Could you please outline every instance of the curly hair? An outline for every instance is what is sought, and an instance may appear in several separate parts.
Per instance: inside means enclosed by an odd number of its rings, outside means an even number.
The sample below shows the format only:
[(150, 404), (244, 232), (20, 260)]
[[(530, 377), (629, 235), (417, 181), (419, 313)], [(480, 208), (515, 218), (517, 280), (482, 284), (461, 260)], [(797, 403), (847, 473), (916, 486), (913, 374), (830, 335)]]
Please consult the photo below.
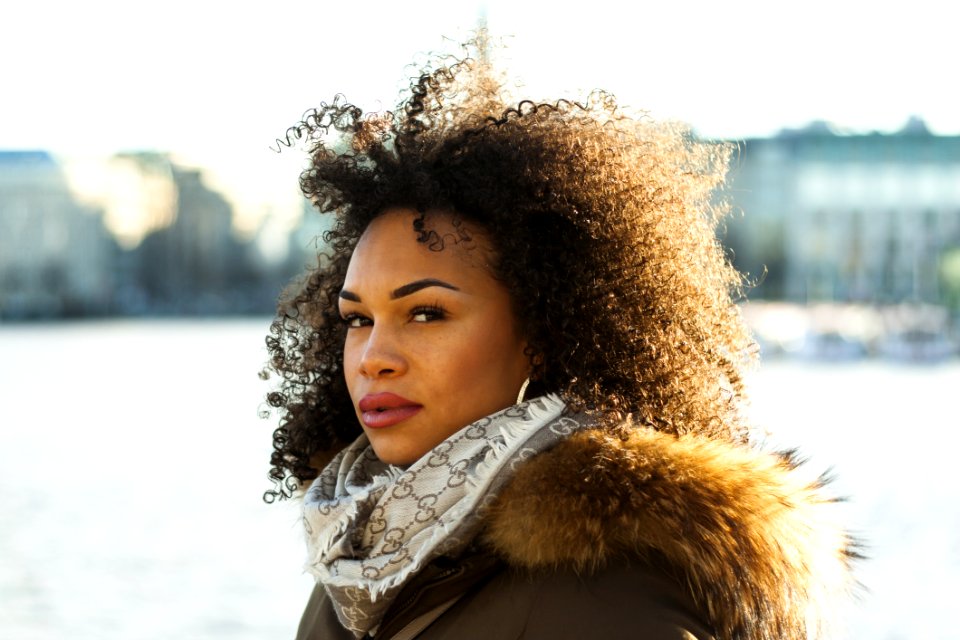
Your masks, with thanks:
[(585, 101), (512, 102), (482, 56), (429, 61), (396, 111), (367, 114), (341, 97), (308, 113), (280, 144), (307, 143), (311, 162), (300, 176), (300, 188), (322, 213), (336, 216), (318, 267), (289, 288), (268, 335), (269, 366), (282, 380), (266, 401), (282, 415), (274, 434), (270, 476), (277, 486), (264, 496), (269, 502), (312, 480), (326, 460), (361, 433), (341, 370), (345, 332), (336, 303), (354, 247), (371, 220), (393, 206), (421, 211), (410, 232), (433, 249), (443, 250), (444, 239), (427, 227), (423, 213), (439, 209), (484, 228), (494, 243), (495, 276), (508, 288), (534, 370), (531, 393), (558, 392), (571, 409), (595, 412), (598, 423), (614, 431), (643, 426), (678, 435), (692, 432), (733, 440), (744, 440), (747, 430), (738, 408), (745, 397), (741, 372), (754, 359), (755, 348), (733, 299), (742, 293), (742, 279), (725, 257), (714, 230), (727, 208), (716, 192), (723, 183), (730, 146), (697, 141), (684, 126), (626, 114), (609, 94), (594, 91)]

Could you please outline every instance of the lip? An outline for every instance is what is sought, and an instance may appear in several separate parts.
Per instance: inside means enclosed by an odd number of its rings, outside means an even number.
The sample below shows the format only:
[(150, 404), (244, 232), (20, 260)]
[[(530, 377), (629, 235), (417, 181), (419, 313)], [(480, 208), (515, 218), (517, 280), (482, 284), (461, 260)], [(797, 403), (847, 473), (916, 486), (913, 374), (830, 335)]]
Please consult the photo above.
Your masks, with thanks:
[(395, 394), (386, 392), (365, 395), (358, 404), (361, 414), (361, 420), (365, 427), (377, 429), (392, 426), (411, 417), (420, 411), (424, 406)]

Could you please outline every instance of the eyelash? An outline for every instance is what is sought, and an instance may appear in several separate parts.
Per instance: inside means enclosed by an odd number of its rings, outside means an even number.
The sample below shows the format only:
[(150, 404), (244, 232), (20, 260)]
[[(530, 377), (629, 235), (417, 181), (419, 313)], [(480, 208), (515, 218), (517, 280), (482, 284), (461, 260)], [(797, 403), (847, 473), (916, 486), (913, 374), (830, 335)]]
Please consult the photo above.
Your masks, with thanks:
[(424, 315), (428, 316), (426, 322), (442, 320), (446, 317), (446, 311), (438, 305), (432, 305), (421, 306), (414, 308), (411, 312), (411, 316)]
[[(431, 322), (446, 319), (446, 311), (440, 305), (425, 305), (413, 308), (410, 312), (411, 319), (419, 315), (423, 315), (427, 316), (425, 320), (417, 322)], [(367, 317), (357, 313), (350, 313), (344, 316), (341, 316), (341, 320), (348, 329), (357, 328), (371, 325), (372, 321)]]
[(359, 314), (353, 313), (341, 316), (341, 321), (348, 329), (357, 328), (368, 325), (362, 324), (354, 325), (355, 320), (361, 322), (369, 320), (363, 316)]

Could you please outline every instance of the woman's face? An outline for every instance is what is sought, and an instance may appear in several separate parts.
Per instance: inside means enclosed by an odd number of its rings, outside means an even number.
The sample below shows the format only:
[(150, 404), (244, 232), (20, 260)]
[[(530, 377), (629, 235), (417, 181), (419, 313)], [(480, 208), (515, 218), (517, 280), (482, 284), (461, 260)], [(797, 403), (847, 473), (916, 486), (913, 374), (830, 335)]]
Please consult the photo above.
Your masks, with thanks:
[[(409, 209), (391, 208), (373, 221), (359, 240), (350, 262), (339, 301), (340, 313), (348, 327), (344, 350), (344, 374), (356, 414), (378, 457), (385, 462), (402, 466), (413, 462), (451, 435), (473, 421), (514, 404), (530, 368), (524, 341), (518, 333), (507, 289), (490, 275), (489, 264), (493, 257), (481, 230), (464, 223), (473, 240), (465, 245), (448, 241), (440, 252), (418, 242), (412, 224), (417, 214)], [(449, 217), (440, 213), (428, 215), (426, 224), (442, 237), (458, 237)]]

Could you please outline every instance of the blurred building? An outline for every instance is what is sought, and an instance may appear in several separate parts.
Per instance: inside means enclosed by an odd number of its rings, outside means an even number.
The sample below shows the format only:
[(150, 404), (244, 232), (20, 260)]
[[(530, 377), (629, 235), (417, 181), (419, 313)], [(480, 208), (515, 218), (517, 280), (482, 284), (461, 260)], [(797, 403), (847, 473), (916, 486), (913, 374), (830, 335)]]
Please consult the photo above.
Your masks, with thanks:
[[(233, 209), (224, 196), (206, 185), (199, 170), (180, 167), (161, 156), (161, 161), (166, 163), (176, 195), (175, 209), (172, 221), (166, 226), (149, 233), (132, 253), (131, 261), (138, 285), (142, 288), (147, 312), (165, 314), (221, 314), (270, 311), (273, 298), (265, 298), (263, 290), (276, 288), (275, 282), (265, 287), (262, 281), (270, 276), (262, 271), (252, 242), (238, 238), (233, 223)], [(144, 155), (145, 168), (158, 161), (156, 155)]]
[(0, 318), (42, 318), (87, 315), (107, 312), (110, 306), (118, 247), (104, 227), (101, 210), (80, 203), (74, 198), (61, 167), (53, 157), (42, 151), (0, 151)]
[(201, 171), (176, 165), (165, 153), (126, 153), (100, 160), (75, 160), (65, 165), (43, 151), (0, 151), (0, 319), (20, 319), (116, 315), (152, 315), (262, 313), (273, 311), (277, 291), (290, 276), (288, 264), (268, 265), (258, 258), (253, 242), (236, 236), (231, 205), (224, 196), (205, 185)]
[(815, 123), (802, 130), (786, 131), (774, 138), (742, 141), (732, 163), (730, 197), (744, 216), (733, 218), (728, 225), (726, 241), (733, 252), (735, 264), (759, 284), (750, 296), (804, 303), (821, 301), (878, 303), (953, 304), (960, 289), (955, 265), (960, 251), (960, 137), (932, 136), (920, 120), (912, 120), (897, 134), (839, 135), (824, 123)]

